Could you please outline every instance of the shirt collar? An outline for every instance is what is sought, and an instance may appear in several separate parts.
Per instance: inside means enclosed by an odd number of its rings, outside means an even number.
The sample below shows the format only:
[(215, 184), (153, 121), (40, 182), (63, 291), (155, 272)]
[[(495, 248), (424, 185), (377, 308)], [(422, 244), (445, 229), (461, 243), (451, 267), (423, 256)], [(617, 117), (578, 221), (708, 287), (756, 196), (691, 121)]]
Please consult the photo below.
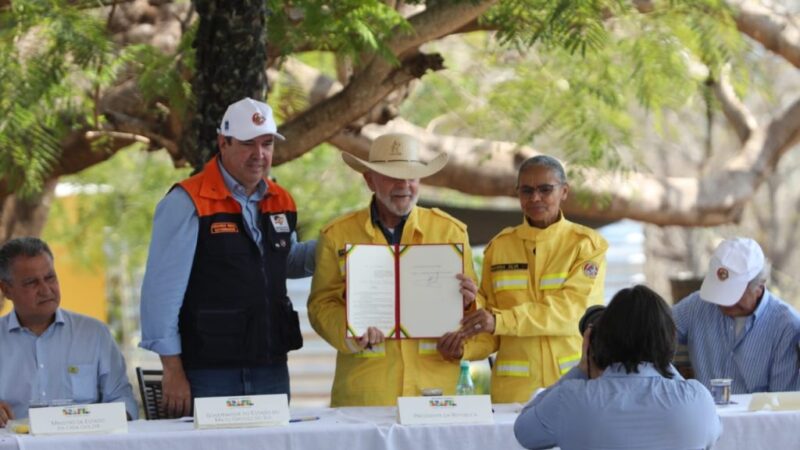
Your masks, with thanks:
[(750, 315), (754, 317), (754, 320), (761, 316), (766, 310), (768, 308), (767, 303), (771, 302), (771, 295), (765, 286), (764, 291), (762, 297), (759, 302), (759, 303), (753, 313)]
[[(246, 188), (237, 181), (225, 168), (220, 157), (216, 159), (224, 182), (228, 190), (235, 195), (246, 196)], [(256, 189), (252, 195), (256, 195), (260, 198), (262, 198), (266, 195), (268, 187), (265, 181), (262, 179), (257, 183)]]
[[(12, 311), (8, 316), (9, 324), (8, 330), (11, 331), (22, 329), (22, 326), (19, 321), (16, 312)], [(64, 316), (60, 308), (56, 309), (54, 324), (64, 324)]]
[(411, 213), (402, 216), (400, 221), (392, 232), (381, 223), (377, 207), (377, 200), (374, 195), (370, 204), (370, 213), (371, 223), (384, 234), (388, 243), (392, 244), (399, 243), (406, 223)]
[(646, 362), (638, 364), (638, 372), (627, 373), (624, 365), (620, 363), (614, 363), (605, 369), (601, 377), (638, 377), (642, 378), (659, 377), (663, 377), (656, 369), (652, 363)]

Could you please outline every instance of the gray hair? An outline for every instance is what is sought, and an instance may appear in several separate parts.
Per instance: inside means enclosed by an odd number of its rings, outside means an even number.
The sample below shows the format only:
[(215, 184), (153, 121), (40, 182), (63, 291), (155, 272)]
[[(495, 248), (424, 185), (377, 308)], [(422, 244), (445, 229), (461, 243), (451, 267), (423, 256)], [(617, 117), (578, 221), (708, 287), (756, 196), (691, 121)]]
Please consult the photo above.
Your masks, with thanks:
[(23, 237), (10, 240), (0, 247), (0, 280), (9, 283), (11, 282), (11, 266), (15, 258), (20, 256), (33, 257), (38, 256), (44, 253), (50, 256), (51, 260), (55, 260), (53, 254), (48, 245), (40, 239), (35, 237)]
[(748, 282), (747, 289), (752, 290), (764, 284), (769, 280), (771, 273), (771, 263), (765, 259), (764, 264), (762, 268), (759, 272), (753, 279)]
[(567, 184), (567, 179), (565, 171), (561, 163), (554, 157), (547, 155), (538, 155), (529, 158), (522, 162), (518, 170), (517, 185), (518, 187), (520, 175), (531, 167), (538, 166), (544, 167), (548, 169), (554, 174), (555, 174), (561, 184)]

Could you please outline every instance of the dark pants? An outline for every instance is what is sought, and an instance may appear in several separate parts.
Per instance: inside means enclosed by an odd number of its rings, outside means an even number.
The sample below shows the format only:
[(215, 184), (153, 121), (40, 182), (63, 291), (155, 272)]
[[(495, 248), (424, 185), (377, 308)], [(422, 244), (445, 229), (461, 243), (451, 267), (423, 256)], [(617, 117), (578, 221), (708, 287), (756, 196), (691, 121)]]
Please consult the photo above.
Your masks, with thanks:
[(263, 367), (251, 368), (194, 369), (186, 369), (186, 375), (190, 385), (193, 398), (227, 396), (248, 395), (279, 394), (284, 393), (290, 396), (290, 386), (288, 368), (287, 363), (279, 363)]

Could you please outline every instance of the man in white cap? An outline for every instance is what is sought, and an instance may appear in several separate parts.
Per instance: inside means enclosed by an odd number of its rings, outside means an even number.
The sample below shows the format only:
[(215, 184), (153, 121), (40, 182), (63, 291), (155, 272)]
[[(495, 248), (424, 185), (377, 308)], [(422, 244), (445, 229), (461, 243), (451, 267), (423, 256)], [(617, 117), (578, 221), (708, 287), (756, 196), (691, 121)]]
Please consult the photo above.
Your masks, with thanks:
[(731, 393), (738, 394), (761, 392), (792, 391), (800, 389), (800, 364), (798, 360), (798, 344), (800, 340), (800, 317), (794, 309), (768, 291), (764, 285), (769, 277), (770, 267), (758, 243), (749, 238), (732, 238), (720, 242), (711, 259), (701, 289), (682, 300), (673, 309), (679, 346), (676, 365), (680, 365), (681, 351), (688, 351), (688, 357), (697, 379), (710, 389), (710, 379), (732, 379)]
[[(376, 327), (371, 327), (360, 337), (346, 339), (345, 274), (342, 270), (346, 244), (390, 244), (458, 243), (464, 245), (464, 261), (466, 276), (459, 275), (465, 308), (473, 307), (477, 291), (470, 247), (465, 225), (442, 211), (416, 206), (420, 179), (438, 172), (447, 163), (447, 154), (441, 154), (427, 162), (420, 158), (420, 142), (413, 137), (403, 134), (388, 134), (375, 138), (366, 161), (343, 152), (343, 159), (352, 168), (363, 175), (367, 185), (374, 194), (370, 206), (334, 220), (321, 230), (317, 248), (316, 265), (308, 306), (310, 322), (319, 335), (338, 350), (336, 371), (332, 391), (332, 406), (358, 406), (395, 405), (398, 396), (419, 396), (424, 388), (440, 388), (446, 396), (454, 394), (459, 372), (459, 362), (444, 357), (463, 345), (463, 339), (459, 333), (449, 333), (440, 339), (394, 339), (384, 341), (385, 336)], [(480, 353), (477, 347), (479, 338), (473, 338), (464, 351), (466, 360), (473, 353)], [(487, 336), (484, 346), (491, 347), (491, 336)]]
[(272, 162), (275, 139), (285, 139), (277, 131), (271, 108), (263, 102), (245, 98), (228, 106), (218, 131), (219, 154), (213, 157), (200, 173), (175, 185), (156, 208), (148, 260), (141, 295), (142, 347), (159, 353), (163, 368), (163, 402), (168, 414), (177, 416), (190, 414), (192, 397), (290, 393), (286, 353), (302, 345), (297, 316), (287, 295), (286, 278), (309, 276), (313, 271), (314, 242), (298, 243), (296, 237), (297, 213), (292, 196), (268, 177)]

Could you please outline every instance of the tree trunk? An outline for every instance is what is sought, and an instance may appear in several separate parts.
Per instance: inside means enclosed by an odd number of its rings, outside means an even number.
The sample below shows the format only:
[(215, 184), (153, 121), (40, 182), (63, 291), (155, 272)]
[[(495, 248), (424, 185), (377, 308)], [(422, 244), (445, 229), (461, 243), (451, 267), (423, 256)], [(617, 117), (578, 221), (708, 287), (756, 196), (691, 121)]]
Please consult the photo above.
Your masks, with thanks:
[(199, 25), (194, 44), (196, 51), (196, 73), (191, 83), (196, 101), (191, 127), (185, 130), (181, 143), (182, 153), (198, 171), (217, 151), (216, 140), (218, 127), (227, 105), (245, 97), (252, 97), (259, 100), (265, 100), (267, 91), (267, 83), (264, 66), (266, 59), (266, 8), (264, 0), (195, 0), (194, 5), (199, 17)]
[(35, 196), (27, 198), (21, 198), (16, 194), (12, 193), (5, 198), (0, 209), (0, 245), (13, 238), (25, 236), (39, 236), (46, 223), (58, 178), (52, 178), (43, 185), (42, 192)]
[[(16, 194), (12, 193), (4, 197), (0, 203), (0, 245), (13, 238), (25, 236), (39, 236), (45, 226), (58, 178), (52, 178), (43, 185), (41, 193), (33, 197), (21, 198)], [(0, 292), (0, 310), (2, 310), (5, 302), (4, 296)]]

